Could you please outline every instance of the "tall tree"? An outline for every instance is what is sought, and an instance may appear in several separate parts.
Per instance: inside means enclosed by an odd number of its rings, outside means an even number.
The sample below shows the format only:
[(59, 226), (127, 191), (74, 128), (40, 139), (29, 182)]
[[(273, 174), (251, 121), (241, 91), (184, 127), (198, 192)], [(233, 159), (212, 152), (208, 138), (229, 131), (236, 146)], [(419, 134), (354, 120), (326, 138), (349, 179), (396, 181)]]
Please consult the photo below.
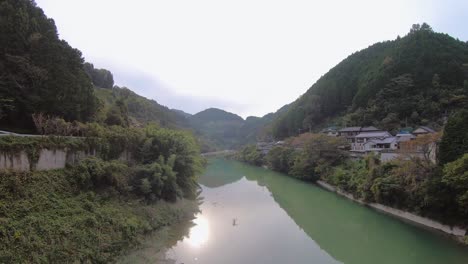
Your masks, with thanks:
[(439, 151), (439, 160), (441, 164), (445, 164), (454, 161), (459, 158), (466, 153), (468, 153), (468, 110), (461, 110), (450, 117), (445, 127), (443, 136), (440, 144)]
[(97, 107), (97, 102), (92, 85), (83, 68), (84, 61), (80, 51), (69, 46), (67, 42), (59, 39), (54, 21), (46, 17), (42, 10), (32, 0), (1, 0), (0, 6), (0, 98), (13, 98), (13, 107), (0, 122), (5, 125), (14, 126), (32, 127), (31, 113), (40, 112), (63, 117), (68, 120), (77, 120), (86, 121), (92, 117)]

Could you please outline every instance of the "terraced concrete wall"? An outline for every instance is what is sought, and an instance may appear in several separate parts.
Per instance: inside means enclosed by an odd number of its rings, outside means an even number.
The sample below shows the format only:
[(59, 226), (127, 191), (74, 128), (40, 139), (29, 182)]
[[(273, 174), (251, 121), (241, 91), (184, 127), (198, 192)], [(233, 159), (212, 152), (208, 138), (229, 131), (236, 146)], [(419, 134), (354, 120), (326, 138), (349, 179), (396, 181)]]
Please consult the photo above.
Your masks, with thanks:
[(17, 171), (44, 170), (59, 169), (64, 168), (67, 164), (71, 165), (75, 165), (81, 160), (87, 157), (96, 155), (95, 151), (90, 152), (78, 151), (68, 151), (64, 149), (48, 150), (50, 149), (42, 149), (39, 153), (39, 157), (36, 163), (32, 164), (27, 154), (23, 151), (16, 153), (0, 152), (0, 170), (13, 170)]

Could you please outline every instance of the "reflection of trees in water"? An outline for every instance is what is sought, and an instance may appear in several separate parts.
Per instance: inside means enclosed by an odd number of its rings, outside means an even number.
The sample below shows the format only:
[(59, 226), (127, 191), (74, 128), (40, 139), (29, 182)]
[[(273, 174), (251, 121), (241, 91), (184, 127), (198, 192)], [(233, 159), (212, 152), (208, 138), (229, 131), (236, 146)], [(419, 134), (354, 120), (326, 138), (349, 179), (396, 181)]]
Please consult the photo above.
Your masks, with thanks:
[[(355, 264), (370, 263), (466, 263), (456, 261), (468, 259), (468, 254), (457, 249), (455, 242), (440, 238), (431, 233), (375, 212), (315, 186), (298, 180), (279, 173), (255, 167), (245, 165), (238, 171), (250, 181), (255, 181), (259, 185), (267, 188), (275, 201), (306, 234), (315, 241), (318, 245), (335, 259), (347, 263)], [(429, 251), (431, 247), (439, 248), (439, 251)], [(396, 256), (394, 252), (400, 252)]]
[(164, 264), (175, 264), (177, 261), (166, 257), (167, 250), (175, 246), (180, 241), (189, 237), (190, 230), (194, 225), (193, 221), (195, 214), (200, 213), (199, 206), (202, 202), (202, 199), (199, 195), (196, 200), (192, 201), (185, 200), (179, 201), (181, 209), (187, 213), (182, 217), (186, 220), (183, 220), (179, 223), (171, 226), (164, 227), (148, 236), (142, 241), (140, 246), (137, 250), (129, 252), (127, 256), (125, 256), (116, 263), (122, 264), (141, 263)]
[(226, 160), (219, 158), (214, 159), (210, 159), (208, 168), (205, 171), (199, 178), (199, 183), (207, 187), (211, 188), (215, 188), (219, 187), (236, 182), (242, 179), (243, 175), (239, 173), (244, 165), (240, 163)]

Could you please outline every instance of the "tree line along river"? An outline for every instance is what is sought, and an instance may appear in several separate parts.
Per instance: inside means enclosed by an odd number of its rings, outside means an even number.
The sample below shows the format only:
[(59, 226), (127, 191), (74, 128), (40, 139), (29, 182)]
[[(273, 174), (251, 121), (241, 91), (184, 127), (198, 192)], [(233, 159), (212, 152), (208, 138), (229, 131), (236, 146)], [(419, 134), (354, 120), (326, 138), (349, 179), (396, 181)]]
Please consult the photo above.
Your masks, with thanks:
[(401, 221), (358, 204), (309, 183), (302, 182), (282, 174), (237, 162), (220, 159), (210, 159), (207, 169), (201, 176), (199, 182), (202, 188), (201, 197), (201, 211), (188, 229), (184, 237), (180, 237), (166, 251), (157, 253), (157, 250), (151, 250), (152, 244), (150, 240), (146, 248), (133, 252), (130, 256), (131, 262), (185, 263), (223, 264), (252, 263), (260, 264), (307, 263), (393, 264), (397, 263), (404, 264), (468, 264), (468, 249), (447, 237)]

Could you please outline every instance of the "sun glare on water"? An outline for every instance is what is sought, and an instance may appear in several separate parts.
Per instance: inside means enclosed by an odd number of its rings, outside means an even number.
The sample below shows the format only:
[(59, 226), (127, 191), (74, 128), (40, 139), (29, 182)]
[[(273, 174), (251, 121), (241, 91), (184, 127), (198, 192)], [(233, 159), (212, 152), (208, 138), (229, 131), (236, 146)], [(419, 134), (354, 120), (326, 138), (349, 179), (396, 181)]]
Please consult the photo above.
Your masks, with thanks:
[(198, 248), (200, 247), (208, 241), (209, 237), (209, 224), (207, 219), (200, 214), (199, 213), (194, 221), (195, 226), (193, 226), (190, 230), (189, 237), (186, 241), (193, 247)]

